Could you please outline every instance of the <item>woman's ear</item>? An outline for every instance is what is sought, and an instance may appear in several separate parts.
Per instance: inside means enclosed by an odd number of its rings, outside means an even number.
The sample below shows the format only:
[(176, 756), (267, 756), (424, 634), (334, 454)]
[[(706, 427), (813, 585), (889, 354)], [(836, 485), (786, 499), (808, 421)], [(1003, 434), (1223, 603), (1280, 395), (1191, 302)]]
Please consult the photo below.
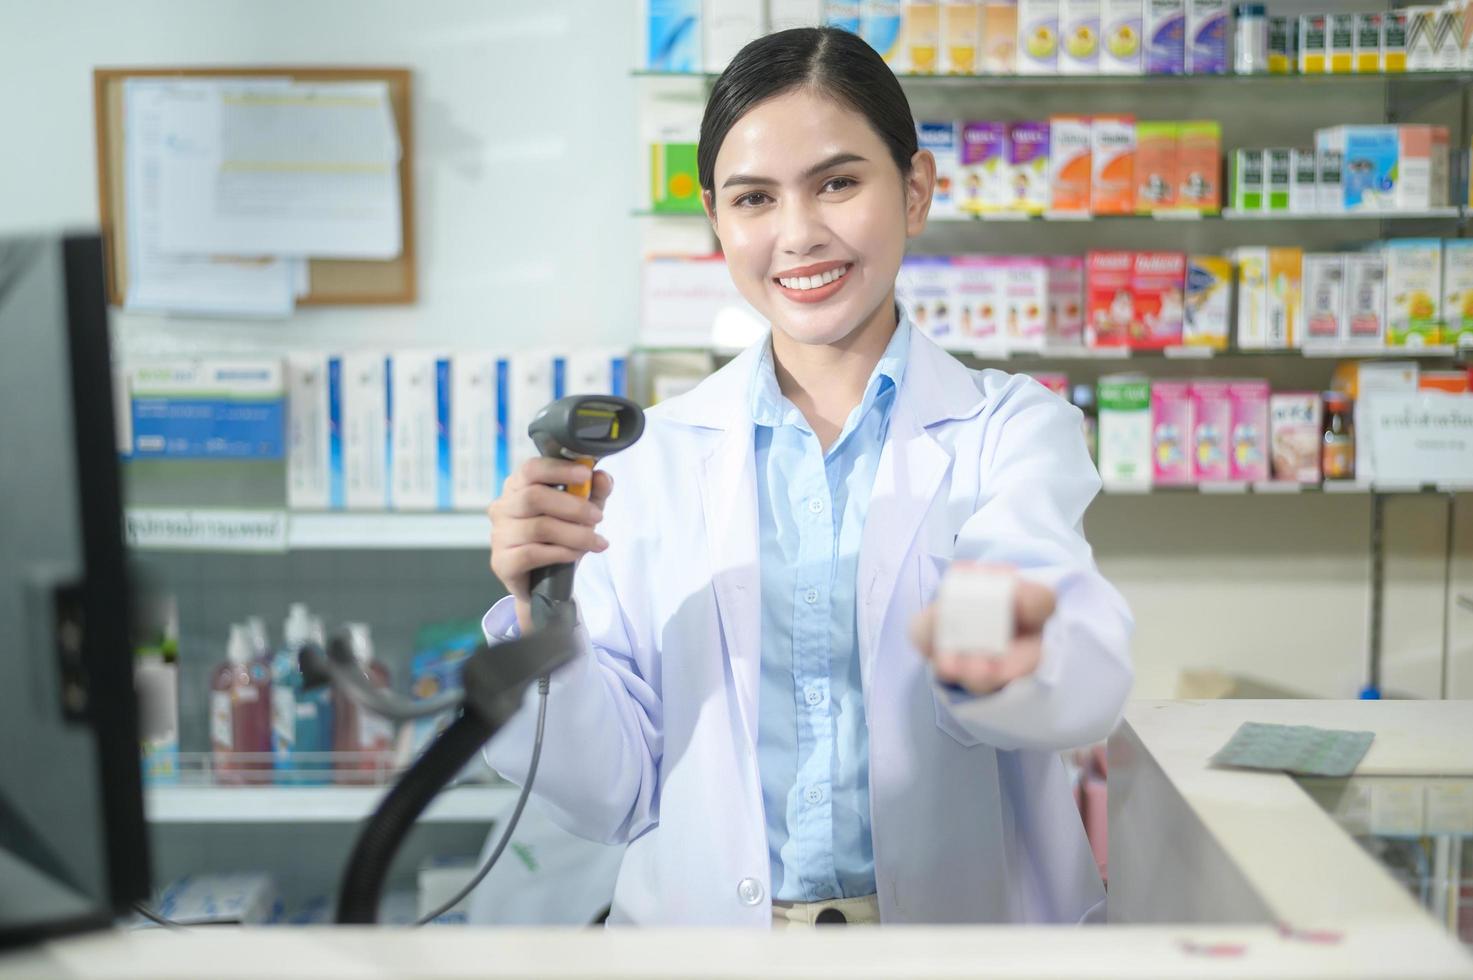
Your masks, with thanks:
[(933, 154), (928, 150), (919, 150), (912, 156), (910, 173), (906, 177), (907, 236), (912, 237), (919, 235), (925, 228), (936, 181), (936, 162)]
[(701, 195), (701, 199), (703, 208), (714, 233), (717, 222), (715, 212), (714, 195), (712, 191), (703, 189)]

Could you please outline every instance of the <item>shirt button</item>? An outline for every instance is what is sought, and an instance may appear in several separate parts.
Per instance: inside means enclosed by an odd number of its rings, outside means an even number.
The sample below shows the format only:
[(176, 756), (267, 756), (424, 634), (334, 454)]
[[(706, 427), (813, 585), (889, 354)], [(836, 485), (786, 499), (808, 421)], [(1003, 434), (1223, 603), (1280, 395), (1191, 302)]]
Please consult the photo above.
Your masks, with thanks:
[(805, 601), (809, 604), (814, 604), (818, 601), (819, 595), (818, 591), (815, 589), (809, 589), (804, 596)]
[(824, 508), (824, 503), (821, 498), (813, 497), (808, 500), (808, 510), (813, 514), (821, 514)]
[(749, 877), (741, 880), (738, 886), (738, 895), (743, 904), (750, 906), (758, 905), (764, 900), (765, 890), (761, 882), (754, 878)]
[(823, 696), (822, 692), (815, 688), (811, 688), (806, 691), (805, 696), (806, 703), (811, 706), (818, 706), (823, 700)]
[(805, 798), (808, 803), (815, 805), (823, 801), (824, 795), (822, 790), (817, 787), (811, 787), (805, 793)]

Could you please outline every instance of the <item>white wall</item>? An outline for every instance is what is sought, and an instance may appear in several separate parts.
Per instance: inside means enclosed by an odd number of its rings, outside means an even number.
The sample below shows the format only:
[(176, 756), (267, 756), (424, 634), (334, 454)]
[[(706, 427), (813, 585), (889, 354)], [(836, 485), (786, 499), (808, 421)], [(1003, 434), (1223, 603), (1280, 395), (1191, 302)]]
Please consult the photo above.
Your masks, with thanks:
[[(640, 192), (639, 99), (651, 91), (628, 78), (638, 41), (632, 2), (621, 0), (421, 0), (110, 0), (7, 0), (0, 8), (0, 113), (7, 141), (0, 151), (0, 231), (96, 223), (96, 197), (90, 80), (92, 67), (162, 64), (403, 64), (415, 70), (414, 137), (421, 301), (413, 307), (307, 310), (281, 323), (242, 323), (118, 315), (116, 323), (122, 352), (376, 345), (479, 345), (512, 349), (553, 344), (632, 343), (638, 313), (638, 257), (658, 233), (629, 214)], [(1367, 618), (1369, 501), (1310, 495), (1293, 499), (1157, 496), (1101, 499), (1087, 521), (1102, 566), (1123, 590), (1138, 615), (1138, 696), (1172, 696), (1181, 667), (1210, 666), (1249, 674), (1318, 696), (1351, 697), (1362, 682)], [(1425, 498), (1395, 501), (1389, 516), (1387, 688), (1436, 694), (1443, 619), (1443, 502)], [(1229, 133), (1256, 134), (1264, 123), (1255, 107), (1222, 105), (1223, 88), (1197, 87), (1166, 93), (1156, 89), (1158, 118), (1224, 117)], [(1024, 99), (1010, 112), (1045, 112), (1070, 96), (1045, 90), (968, 94), (953, 86), (918, 112), (985, 112), (981, 101), (953, 109), (954, 99)], [(1473, 697), (1473, 613), (1453, 611), (1454, 693)], [(1466, 495), (1460, 503), (1455, 577), (1462, 592), (1473, 593), (1473, 509)], [(1090, 237), (1132, 245), (1155, 229), (1100, 225), (1073, 230), (1081, 248)], [(1057, 229), (1017, 229), (1020, 249), (1058, 246)], [(977, 248), (975, 240), (950, 244), (943, 236), (972, 233), (941, 228), (939, 250)], [(1323, 101), (1330, 88), (1285, 92), (1285, 97)], [(1296, 107), (1276, 125), (1307, 128)], [(1256, 231), (1287, 243), (1293, 226)], [(675, 236), (692, 237), (690, 224), (662, 222)], [(1345, 106), (1349, 116), (1380, 108)], [(1222, 246), (1192, 238), (1185, 247)]]
[(8, 0), (0, 9), (0, 117), (5, 120), (6, 145), (0, 152), (0, 231), (97, 223), (91, 76), (92, 68), (157, 65), (386, 65), (412, 68), (416, 206), (421, 301), (413, 307), (306, 309), (285, 322), (244, 323), (120, 315), (117, 320), (120, 350), (311, 346), (454, 344), (518, 348), (579, 342), (629, 343), (637, 312), (638, 230), (630, 218), (637, 162), (632, 66), (637, 35), (630, 5), (606, 0), (430, 0), (414, 3), (397, 0), (67, 0)]

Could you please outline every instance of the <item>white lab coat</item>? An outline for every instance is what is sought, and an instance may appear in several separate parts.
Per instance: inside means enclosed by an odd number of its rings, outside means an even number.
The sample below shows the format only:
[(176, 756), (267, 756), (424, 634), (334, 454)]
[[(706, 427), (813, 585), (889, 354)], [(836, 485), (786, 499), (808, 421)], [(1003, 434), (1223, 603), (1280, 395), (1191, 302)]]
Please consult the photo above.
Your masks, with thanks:
[[(1026, 376), (970, 370), (916, 331), (881, 455), (861, 541), (856, 592), (859, 655), (868, 727), (873, 852), (881, 918), (884, 923), (1074, 923), (1103, 901), (1102, 887), (1058, 751), (1102, 739), (1118, 721), (1133, 677), (1128, 650), (1133, 621), (1122, 598), (1097, 571), (1080, 522), (1100, 483), (1082, 439), (1079, 411)], [(576, 586), (584, 650), (551, 681), (545, 746), (534, 792), (554, 819), (574, 833), (602, 842), (628, 842), (615, 893), (610, 923), (771, 926), (769, 853), (757, 759), (760, 634), (759, 534), (749, 384), (760, 344), (687, 393), (651, 409), (642, 441), (603, 463), (615, 482), (600, 530), (611, 546), (582, 560)], [(906, 638), (909, 621), (933, 597), (942, 572), (953, 557), (1005, 562), (1056, 588), (1059, 605), (1044, 631), (1044, 653), (1038, 671), (990, 696), (953, 700)], [(489, 744), (486, 761), (514, 782), (524, 778), (534, 730), (535, 697)], [(488, 612), (484, 626), (493, 641), (516, 632), (509, 598)]]

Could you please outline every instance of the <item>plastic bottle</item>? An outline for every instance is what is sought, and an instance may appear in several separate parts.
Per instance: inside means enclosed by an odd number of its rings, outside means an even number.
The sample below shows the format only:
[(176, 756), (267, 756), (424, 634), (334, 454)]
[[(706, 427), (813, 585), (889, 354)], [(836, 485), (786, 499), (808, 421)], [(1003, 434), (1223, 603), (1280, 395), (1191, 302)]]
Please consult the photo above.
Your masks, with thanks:
[(178, 676), (177, 663), (167, 655), (163, 646), (141, 648), (137, 653), (134, 678), (137, 696), (144, 782), (153, 785), (177, 783), (179, 775), (178, 724)]
[(231, 627), (226, 660), (214, 673), (211, 686), (210, 727), (217, 782), (230, 784), (262, 781), (270, 766), (271, 738), (271, 711), (268, 665), (253, 653), (255, 645), (250, 627), (238, 623)]
[(271, 667), (272, 747), (275, 783), (314, 786), (331, 780), (331, 763), (328, 755), (333, 749), (333, 702), (330, 684), (309, 690), (305, 686), (298, 655), (302, 646), (313, 639), (314, 620), (304, 603), (291, 606), (283, 627), (283, 645), (273, 658)]
[[(338, 760), (337, 783), (374, 783), (384, 781), (392, 761), (394, 732), (392, 723), (375, 713), (361, 707), (344, 693), (336, 698), (334, 714), (334, 745), (336, 752), (348, 754)], [(373, 658), (371, 633), (367, 624), (351, 623), (346, 625), (351, 635), (351, 647), (358, 665), (372, 685), (387, 689), (391, 684), (388, 669)]]

